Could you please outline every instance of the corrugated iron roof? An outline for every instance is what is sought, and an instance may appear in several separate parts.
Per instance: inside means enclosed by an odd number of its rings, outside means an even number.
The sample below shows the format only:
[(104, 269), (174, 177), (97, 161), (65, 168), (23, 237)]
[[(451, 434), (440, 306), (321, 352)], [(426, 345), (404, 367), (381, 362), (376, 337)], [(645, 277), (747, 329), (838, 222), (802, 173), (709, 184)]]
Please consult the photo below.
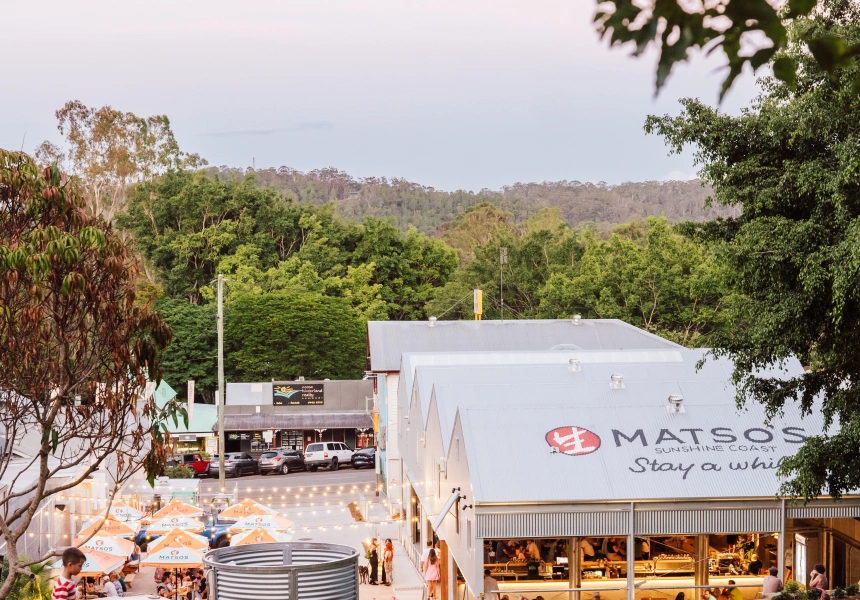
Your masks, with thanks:
[(402, 354), (409, 352), (512, 351), (541, 351), (555, 348), (592, 350), (607, 349), (664, 349), (681, 348), (678, 345), (619, 320), (611, 319), (583, 319), (580, 325), (574, 325), (571, 320), (540, 320), (436, 321), (432, 327), (429, 321), (368, 321), (368, 340), (371, 370), (392, 372), (400, 370)]
[[(373, 428), (373, 421), (371, 416), (364, 413), (257, 413), (255, 414), (228, 414), (224, 416), (224, 423), (225, 431), (258, 431), (276, 429), (352, 428), (359, 429)], [(212, 429), (217, 431), (217, 422)]]
[[(701, 399), (690, 389), (684, 400), (685, 412), (673, 415), (666, 410), (666, 403), (643, 397), (623, 398), (608, 389), (592, 394), (590, 405), (462, 408), (460, 416), (475, 498), (481, 502), (549, 502), (728, 498), (773, 498), (781, 484), (775, 473), (781, 457), (795, 454), (802, 436), (820, 432), (824, 421), (817, 411), (805, 419), (791, 409), (767, 426), (761, 406), (750, 406), (742, 413), (733, 408), (731, 393), (724, 396), (724, 401), (712, 404), (713, 394)], [(570, 445), (571, 454), (556, 452), (547, 440), (556, 429), (561, 439), (574, 434), (581, 442), (579, 450)], [(672, 386), (667, 382), (664, 389), (650, 390), (664, 395)]]

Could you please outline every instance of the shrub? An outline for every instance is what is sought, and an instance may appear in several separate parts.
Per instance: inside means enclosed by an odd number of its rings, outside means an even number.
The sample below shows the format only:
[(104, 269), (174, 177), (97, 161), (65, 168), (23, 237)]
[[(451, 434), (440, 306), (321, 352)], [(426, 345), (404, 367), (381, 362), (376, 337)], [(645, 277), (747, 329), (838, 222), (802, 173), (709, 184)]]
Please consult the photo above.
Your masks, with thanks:
[(196, 473), (193, 468), (182, 465), (175, 466), (165, 468), (165, 473), (168, 477), (172, 479), (174, 478), (179, 479), (194, 478)]

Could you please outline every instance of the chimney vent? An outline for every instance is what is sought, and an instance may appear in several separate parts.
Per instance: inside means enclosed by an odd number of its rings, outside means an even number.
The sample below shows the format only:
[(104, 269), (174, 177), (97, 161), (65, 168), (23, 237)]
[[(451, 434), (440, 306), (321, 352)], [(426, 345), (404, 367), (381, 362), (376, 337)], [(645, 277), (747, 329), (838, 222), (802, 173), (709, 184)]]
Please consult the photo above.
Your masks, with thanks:
[(683, 397), (679, 395), (670, 395), (668, 398), (669, 405), (667, 408), (670, 413), (680, 413), (685, 412), (683, 406)]
[(572, 323), (574, 326), (578, 326), (582, 325), (582, 319), (581, 315), (577, 314), (576, 313), (573, 317)]
[(572, 372), (577, 372), (581, 371), (581, 363), (580, 359), (575, 358), (571, 358), (569, 361), (569, 370)]
[(625, 387), (623, 379), (623, 374), (616, 373), (611, 375), (610, 389), (617, 390), (624, 389)]
[(429, 327), (435, 327), (436, 321), (437, 321), (437, 317), (433, 316), (430, 316), (428, 320)]

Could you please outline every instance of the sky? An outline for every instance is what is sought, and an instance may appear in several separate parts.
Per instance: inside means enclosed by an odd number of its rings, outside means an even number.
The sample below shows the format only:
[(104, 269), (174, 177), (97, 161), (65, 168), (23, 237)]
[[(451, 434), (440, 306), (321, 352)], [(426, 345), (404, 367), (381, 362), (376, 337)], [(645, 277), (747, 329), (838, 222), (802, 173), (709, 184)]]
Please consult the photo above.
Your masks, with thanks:
[[(0, 148), (32, 150), (44, 139), (62, 144), (53, 112), (72, 98), (91, 106), (107, 105), (142, 116), (166, 114), (183, 151), (200, 153), (212, 165), (274, 167), (285, 165), (303, 171), (334, 166), (356, 177), (400, 177), (442, 190), (496, 188), (517, 182), (572, 180), (613, 183), (647, 180), (684, 179), (695, 176), (692, 152), (669, 157), (662, 139), (645, 134), (642, 127), (647, 114), (678, 114), (678, 99), (692, 96), (716, 106), (722, 76), (719, 59), (696, 57), (691, 64), (678, 67), (663, 90), (654, 97), (654, 54), (632, 59), (629, 49), (610, 49), (593, 29), (594, 0), (221, 0), (96, 0), (21, 2), (0, 1), (3, 6), (4, 91), (0, 92)], [(737, 81), (720, 108), (734, 115), (756, 95), (755, 78), (747, 73)]]

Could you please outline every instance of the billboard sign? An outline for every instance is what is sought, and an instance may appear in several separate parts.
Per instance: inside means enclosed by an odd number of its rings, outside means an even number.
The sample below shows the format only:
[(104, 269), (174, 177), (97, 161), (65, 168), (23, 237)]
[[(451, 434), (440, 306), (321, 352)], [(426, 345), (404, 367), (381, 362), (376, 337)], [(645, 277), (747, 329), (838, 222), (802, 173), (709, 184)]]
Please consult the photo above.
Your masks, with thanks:
[(320, 383), (288, 382), (275, 382), (273, 385), (273, 406), (303, 406), (324, 405), (324, 384)]

